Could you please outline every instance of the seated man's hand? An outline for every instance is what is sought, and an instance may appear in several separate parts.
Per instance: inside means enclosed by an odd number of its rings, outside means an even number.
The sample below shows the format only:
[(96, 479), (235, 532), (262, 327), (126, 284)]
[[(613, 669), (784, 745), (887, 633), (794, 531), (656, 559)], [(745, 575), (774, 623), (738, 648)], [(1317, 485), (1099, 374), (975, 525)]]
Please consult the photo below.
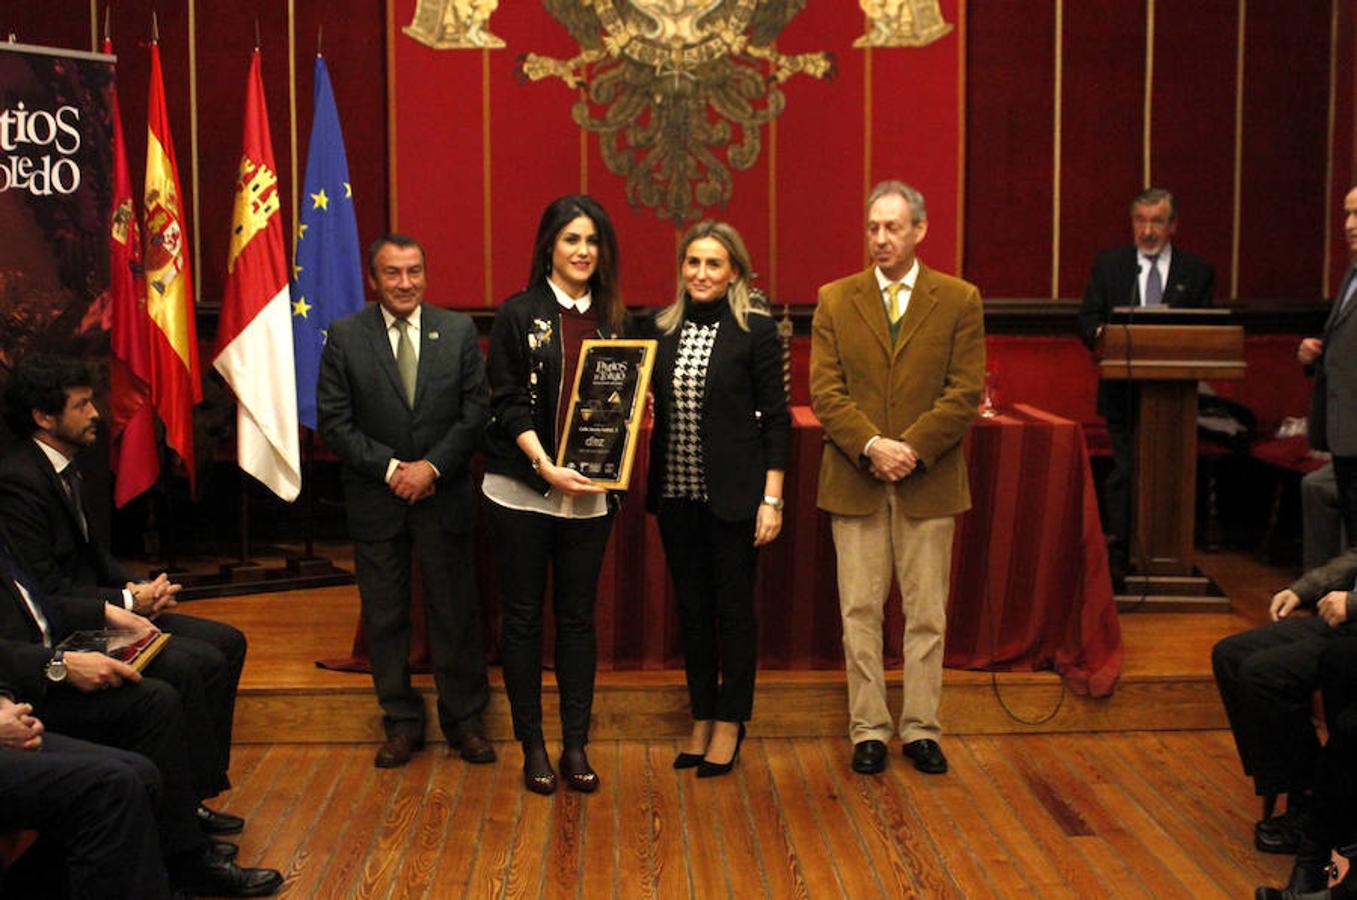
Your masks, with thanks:
[(168, 576), (163, 572), (152, 581), (128, 582), (125, 588), (131, 592), (133, 600), (133, 611), (151, 620), (164, 611), (177, 605), (176, 595), (181, 589), (182, 585), (168, 581)]
[(88, 693), (120, 686), (126, 682), (135, 683), (140, 682), (142, 678), (140, 673), (126, 664), (100, 653), (94, 652), (68, 652), (63, 657), (67, 670), (67, 681), (78, 690)]
[(1291, 589), (1286, 589), (1274, 595), (1270, 603), (1269, 612), (1271, 620), (1275, 622), (1288, 617), (1300, 604), (1300, 597)]
[(148, 619), (113, 603), (105, 603), (105, 626), (111, 629), (116, 629), (134, 632), (139, 640), (148, 634), (156, 633), (160, 630)]
[(31, 751), (40, 749), (42, 742), (43, 725), (32, 713), (32, 706), (27, 703), (17, 703), (6, 697), (0, 697), (0, 748)]
[(1336, 628), (1347, 620), (1347, 605), (1348, 591), (1331, 591), (1320, 600), (1317, 606), (1317, 614), (1332, 628)]

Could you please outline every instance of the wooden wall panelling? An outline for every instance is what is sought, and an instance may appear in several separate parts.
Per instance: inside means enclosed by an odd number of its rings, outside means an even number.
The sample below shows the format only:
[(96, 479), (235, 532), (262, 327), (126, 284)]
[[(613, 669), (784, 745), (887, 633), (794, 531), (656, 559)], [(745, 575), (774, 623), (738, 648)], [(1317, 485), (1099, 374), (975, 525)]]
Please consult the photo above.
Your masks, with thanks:
[(1354, 100), (1357, 96), (1357, 69), (1353, 57), (1357, 34), (1357, 20), (1351, 0), (1333, 0), (1335, 18), (1336, 42), (1333, 75), (1333, 120), (1330, 168), (1330, 188), (1323, 207), (1328, 253), (1328, 265), (1320, 295), (1328, 298), (1337, 293), (1351, 259), (1340, 225), (1343, 200), (1347, 192), (1357, 181), (1357, 163), (1354, 159), (1357, 143), (1354, 139), (1357, 124), (1354, 120)]

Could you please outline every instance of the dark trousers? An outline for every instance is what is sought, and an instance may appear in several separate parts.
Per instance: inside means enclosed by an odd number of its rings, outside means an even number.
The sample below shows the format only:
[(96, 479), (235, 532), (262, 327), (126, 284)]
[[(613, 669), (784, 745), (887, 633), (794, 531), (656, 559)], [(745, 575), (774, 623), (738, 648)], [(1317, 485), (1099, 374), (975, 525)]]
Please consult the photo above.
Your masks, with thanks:
[(1107, 418), (1108, 433), (1112, 451), (1111, 466), (1103, 485), (1103, 525), (1109, 541), (1109, 560), (1114, 576), (1126, 574), (1130, 558), (1132, 531), (1132, 478), (1134, 443), (1134, 417), (1121, 410), (1110, 412)]
[(1258, 795), (1298, 792), (1310, 788), (1320, 743), (1311, 722), (1312, 696), (1319, 683), (1319, 657), (1336, 635), (1351, 634), (1351, 624), (1333, 630), (1319, 617), (1300, 615), (1225, 638), (1216, 644), (1212, 652), (1213, 670), (1245, 773), (1254, 779)]
[(83, 693), (70, 686), (52, 686), (36, 713), (48, 729), (87, 741), (138, 753), (148, 758), (160, 773), (163, 789), (158, 818), (161, 851), (167, 856), (200, 853), (208, 842), (198, 824), (195, 812), (198, 799), (190, 769), (181, 700), (175, 688), (156, 678), (145, 676), (141, 682), (108, 690)]
[(1338, 490), (1340, 510), (1349, 542), (1357, 542), (1357, 456), (1340, 456), (1335, 454), (1332, 458), (1335, 480)]
[(757, 658), (757, 628), (754, 608), (757, 550), (753, 545), (754, 519), (726, 522), (715, 516), (705, 502), (662, 499), (657, 515), (668, 564), (673, 579), (683, 642), (686, 675), (693, 719), (744, 722), (751, 718)]
[(373, 678), (387, 736), (424, 736), (426, 711), (420, 694), (411, 687), (409, 661), (410, 634), (410, 583), (412, 546), (419, 563), (427, 618), (427, 635), (434, 669), (440, 727), (449, 741), (482, 730), (480, 715), (489, 698), (479, 602), (475, 584), (470, 534), (448, 532), (432, 504), (415, 504), (408, 513), (405, 532), (392, 539), (380, 541), (354, 541), (356, 578), (361, 600), (362, 622), (371, 657)]
[(613, 514), (589, 519), (566, 519), (539, 513), (513, 510), (489, 501), (485, 508), (493, 530), (502, 608), (501, 659), (516, 739), (527, 744), (542, 741), (541, 660), (544, 596), (550, 567), (556, 636), (555, 659), (564, 745), (580, 748), (587, 743), (592, 707), (597, 652), (594, 617), (598, 578), (611, 527)]
[(1357, 809), (1357, 634), (1349, 634), (1328, 641), (1320, 657), (1319, 674), (1329, 738), (1321, 753), (1315, 777), (1310, 833), (1317, 846), (1323, 849), (1347, 848), (1357, 842), (1357, 820), (1352, 812)]
[(179, 614), (166, 613), (156, 618), (156, 625), (173, 636), (147, 668), (146, 673), (168, 682), (179, 692), (184, 709), (185, 732), (190, 736), (189, 754), (196, 790), (200, 798), (211, 797), (231, 787), (228, 776), (236, 693), (246, 653), (246, 638), (237, 628), (216, 621)]
[(156, 832), (156, 809), (160, 801), (161, 781), (153, 763), (140, 755), (71, 738), (48, 731), (40, 751), (0, 750), (0, 830), (31, 829), (39, 831), (39, 840), (5, 877), (0, 894), (17, 897), (124, 898), (168, 898), (169, 889)]

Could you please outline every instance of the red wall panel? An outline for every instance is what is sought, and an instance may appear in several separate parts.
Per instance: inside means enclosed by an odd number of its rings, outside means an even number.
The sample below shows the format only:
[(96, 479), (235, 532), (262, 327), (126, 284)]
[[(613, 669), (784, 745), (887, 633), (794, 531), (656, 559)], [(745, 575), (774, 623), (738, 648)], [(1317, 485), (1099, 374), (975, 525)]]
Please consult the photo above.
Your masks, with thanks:
[(1092, 260), (1098, 251), (1130, 241), (1130, 227), (1126, 204), (1142, 185), (1146, 7), (1137, 3), (1064, 3), (1062, 171), (1058, 186), (1061, 212), (1060, 237), (1059, 295), (1080, 296), (1086, 286)]
[(1175, 192), (1181, 218), (1175, 242), (1212, 263), (1217, 271), (1216, 296), (1228, 297), (1234, 214), (1233, 183), (1235, 132), (1234, 109), (1236, 94), (1237, 0), (1181, 0), (1156, 4), (1151, 134), (1151, 182)]
[(1016, 4), (993, 0), (970, 0), (968, 9), (967, 90), (967, 157), (965, 277), (979, 285), (984, 296), (1005, 297), (1047, 296), (1051, 290), (1054, 99), (1055, 0)]
[(1245, 101), (1239, 246), (1239, 296), (1280, 297), (1317, 294), (1321, 279), (1326, 229), (1334, 228), (1332, 216), (1326, 216), (1324, 198), (1329, 70), (1330, 3), (1290, 3), (1284, 0), (1250, 0), (1247, 9), (1244, 88)]
[(1357, 20), (1351, 2), (1339, 3), (1336, 57), (1334, 142), (1331, 149), (1333, 177), (1325, 226), (1328, 232), (1330, 264), (1322, 294), (1331, 297), (1339, 291), (1341, 280), (1351, 262), (1346, 242), (1342, 233), (1340, 213), (1345, 195), (1357, 182), (1357, 167), (1354, 163), (1354, 151), (1357, 147), (1354, 136), (1357, 125), (1354, 121), (1354, 101), (1357, 96), (1357, 65), (1353, 65), (1354, 39), (1357, 35)]

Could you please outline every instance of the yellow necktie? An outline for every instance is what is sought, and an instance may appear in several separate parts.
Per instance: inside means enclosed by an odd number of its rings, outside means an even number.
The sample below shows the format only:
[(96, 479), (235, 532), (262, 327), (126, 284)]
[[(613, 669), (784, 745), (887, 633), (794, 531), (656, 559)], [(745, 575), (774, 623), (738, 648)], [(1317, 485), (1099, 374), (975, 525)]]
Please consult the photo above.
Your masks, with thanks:
[(903, 287), (903, 283), (891, 283), (886, 288), (888, 296), (888, 316), (889, 320), (892, 325), (899, 321), (902, 314), (899, 295)]
[(418, 364), (413, 344), (408, 330), (409, 322), (404, 319), (397, 319), (395, 323), (399, 333), (398, 337), (396, 357), (396, 366), (408, 404), (412, 408), (415, 395), (417, 368)]

